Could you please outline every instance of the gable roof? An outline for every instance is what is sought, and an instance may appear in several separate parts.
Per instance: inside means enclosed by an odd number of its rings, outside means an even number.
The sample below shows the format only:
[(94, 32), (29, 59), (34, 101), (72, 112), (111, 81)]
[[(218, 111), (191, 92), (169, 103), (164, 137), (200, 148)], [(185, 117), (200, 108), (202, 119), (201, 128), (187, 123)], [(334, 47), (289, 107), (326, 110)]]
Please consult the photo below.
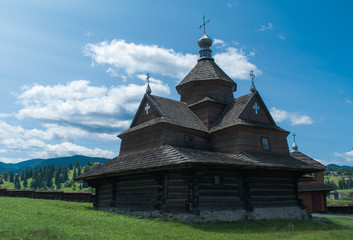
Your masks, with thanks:
[[(260, 127), (279, 130), (282, 131), (286, 131), (276, 125), (273, 119), (265, 105), (261, 97), (257, 91), (244, 95), (237, 98), (230, 104), (225, 108), (218, 119), (214, 124), (210, 130), (210, 132), (214, 132), (230, 127), (237, 125), (244, 125), (256, 127)], [(253, 121), (246, 119), (242, 118), (244, 111), (254, 97), (258, 98), (263, 106), (266, 113), (271, 124)]]
[(233, 84), (236, 85), (236, 84), (219, 66), (215, 63), (213, 59), (200, 59), (193, 69), (189, 72), (187, 76), (178, 84), (176, 88), (177, 88), (190, 82), (198, 81), (217, 80), (222, 80)]
[(291, 170), (307, 172), (319, 171), (322, 170), (321, 166), (313, 165), (299, 159), (289, 156), (283, 156), (264, 153), (239, 153), (241, 154), (216, 152), (201, 150), (189, 148), (175, 147), (167, 145), (163, 145), (163, 146), (156, 148), (127, 155), (119, 156), (87, 172), (76, 178), (77, 179), (91, 179), (98, 178), (102, 176), (111, 176), (134, 172), (154, 170), (161, 170), (170, 168), (191, 166), (193, 164), (199, 164), (235, 167), (243, 169), (250, 168), (259, 168), (274, 169)]
[(191, 109), (189, 109), (186, 103), (173, 100), (157, 96), (145, 94), (144, 99), (141, 101), (143, 102), (145, 98), (152, 104), (161, 115), (161, 117), (156, 118), (138, 125), (134, 126), (130, 128), (126, 131), (119, 135), (119, 136), (139, 129), (159, 123), (168, 123), (174, 125), (192, 129), (207, 132), (208, 130), (206, 126), (203, 123)]
[(324, 165), (317, 161), (302, 153), (298, 151), (293, 151), (290, 154), (293, 158), (297, 159), (306, 163), (316, 168), (322, 168), (320, 169), (324, 170), (327, 168)]

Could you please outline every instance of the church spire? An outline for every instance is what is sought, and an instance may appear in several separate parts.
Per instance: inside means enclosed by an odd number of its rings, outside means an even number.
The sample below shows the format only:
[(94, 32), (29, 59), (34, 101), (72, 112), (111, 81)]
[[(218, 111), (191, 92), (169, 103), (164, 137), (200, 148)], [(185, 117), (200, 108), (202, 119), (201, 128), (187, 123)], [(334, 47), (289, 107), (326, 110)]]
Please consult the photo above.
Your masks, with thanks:
[(293, 138), (292, 152), (298, 152), (298, 147), (295, 141), (295, 140), (296, 135), (294, 131), (292, 135), (293, 137)]
[(150, 95), (152, 91), (150, 87), (149, 82), (150, 76), (148, 72), (147, 74), (147, 78), (146, 76), (147, 82), (148, 84), (147, 85), (146, 92), (149, 96)]
[(200, 56), (200, 60), (203, 59), (213, 59), (212, 56), (212, 51), (210, 48), (212, 45), (212, 39), (208, 36), (207, 36), (205, 32), (207, 22), (208, 24), (209, 22), (209, 20), (205, 21), (205, 16), (203, 16), (203, 24), (199, 27), (202, 28), (203, 26), (204, 33), (202, 37), (198, 39), (198, 44), (201, 49), (199, 52)]

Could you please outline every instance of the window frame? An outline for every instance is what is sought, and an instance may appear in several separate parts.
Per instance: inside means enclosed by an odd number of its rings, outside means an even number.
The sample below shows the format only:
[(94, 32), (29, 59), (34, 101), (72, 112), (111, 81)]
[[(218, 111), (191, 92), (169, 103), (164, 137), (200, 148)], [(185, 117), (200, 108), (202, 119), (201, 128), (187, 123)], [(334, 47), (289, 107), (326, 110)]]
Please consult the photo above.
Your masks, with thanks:
[[(263, 135), (260, 140), (261, 142), (262, 150), (267, 152), (271, 151), (270, 141), (269, 137), (265, 137)], [(265, 148), (266, 144), (268, 148)], [(266, 142), (266, 143), (264, 142), (265, 140)]]

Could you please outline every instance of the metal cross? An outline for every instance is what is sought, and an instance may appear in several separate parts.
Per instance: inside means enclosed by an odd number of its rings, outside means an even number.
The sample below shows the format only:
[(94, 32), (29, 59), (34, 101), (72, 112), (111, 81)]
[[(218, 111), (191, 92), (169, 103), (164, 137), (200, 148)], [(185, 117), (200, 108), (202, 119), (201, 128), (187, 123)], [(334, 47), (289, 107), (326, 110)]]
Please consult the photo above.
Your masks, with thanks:
[(256, 114), (258, 114), (259, 107), (255, 101), (255, 105), (254, 103), (253, 108), (254, 109)]
[(149, 81), (150, 77), (149, 73), (147, 73), (147, 77), (146, 78), (149, 85)]
[(292, 135), (294, 139), (294, 144), (295, 142), (295, 137), (297, 136), (294, 131)]
[(251, 70), (249, 76), (250, 74), (250, 76), (252, 80), (253, 82), (255, 78), (256, 77), (253, 71), (254, 70)]
[(148, 112), (150, 108), (150, 105), (147, 103), (145, 107), (146, 114), (148, 115)]
[(199, 28), (201, 29), (203, 26), (204, 30), (204, 35), (205, 33), (205, 28), (206, 24), (210, 22), (210, 20), (205, 21), (205, 16), (203, 16), (203, 23)]

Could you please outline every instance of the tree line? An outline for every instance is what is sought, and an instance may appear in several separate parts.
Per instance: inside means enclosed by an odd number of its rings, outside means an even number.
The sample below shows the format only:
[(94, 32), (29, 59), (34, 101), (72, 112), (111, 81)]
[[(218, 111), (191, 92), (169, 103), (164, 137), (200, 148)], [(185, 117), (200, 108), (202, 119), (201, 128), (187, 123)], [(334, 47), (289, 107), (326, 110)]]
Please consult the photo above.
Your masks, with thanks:
[[(64, 187), (72, 187), (73, 190), (85, 188), (89, 187), (88, 184), (82, 181), (76, 181), (74, 178), (97, 166), (98, 165), (91, 162), (89, 162), (85, 167), (81, 167), (78, 160), (77, 161), (74, 167), (71, 162), (68, 166), (62, 167), (61, 163), (56, 167), (52, 164), (40, 167), (22, 170), (21, 174), (16, 174), (12, 171), (9, 173), (5, 171), (3, 174), (2, 179), (0, 176), (0, 185), (5, 183), (3, 181), (8, 181), (13, 183), (15, 189), (28, 188), (39, 190), (58, 190)], [(73, 171), (73, 175), (71, 179), (69, 176), (69, 171)], [(30, 184), (29, 183), (28, 179), (31, 179)], [(21, 181), (23, 182), (21, 187)]]

